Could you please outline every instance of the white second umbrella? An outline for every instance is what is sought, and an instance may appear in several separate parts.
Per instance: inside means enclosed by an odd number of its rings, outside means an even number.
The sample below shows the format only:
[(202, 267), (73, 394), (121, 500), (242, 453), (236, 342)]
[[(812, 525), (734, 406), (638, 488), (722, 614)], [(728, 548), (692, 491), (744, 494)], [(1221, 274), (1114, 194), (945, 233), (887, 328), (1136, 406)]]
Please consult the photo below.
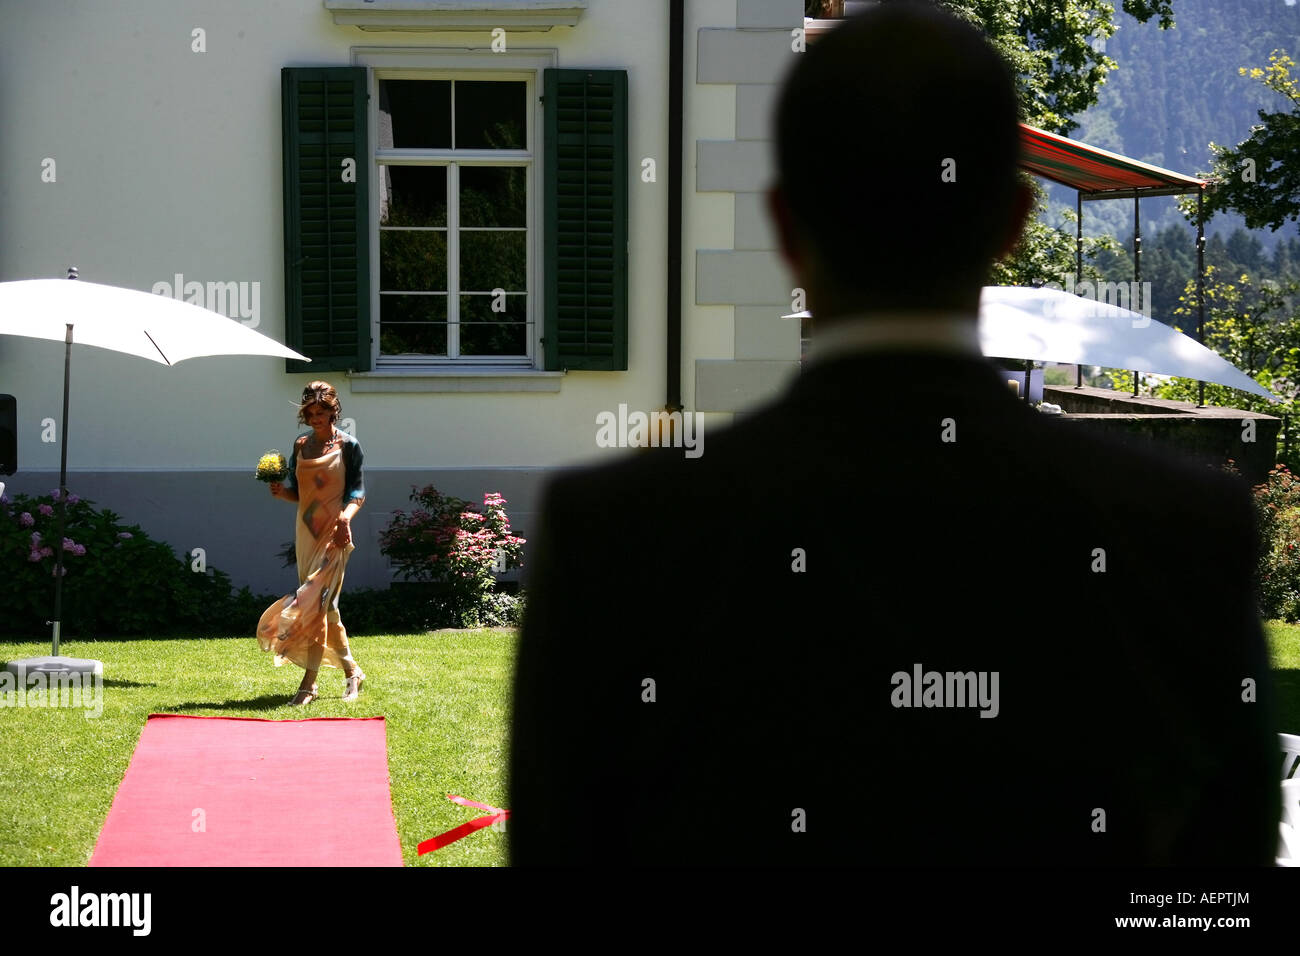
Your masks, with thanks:
[[(1052, 288), (983, 287), (979, 314), (981, 350), (987, 356), (1096, 366), (1183, 377), (1233, 387), (1278, 402), (1277, 397), (1236, 367), (1188, 335), (1132, 310)], [(807, 311), (784, 316), (790, 318), (811, 316)]]

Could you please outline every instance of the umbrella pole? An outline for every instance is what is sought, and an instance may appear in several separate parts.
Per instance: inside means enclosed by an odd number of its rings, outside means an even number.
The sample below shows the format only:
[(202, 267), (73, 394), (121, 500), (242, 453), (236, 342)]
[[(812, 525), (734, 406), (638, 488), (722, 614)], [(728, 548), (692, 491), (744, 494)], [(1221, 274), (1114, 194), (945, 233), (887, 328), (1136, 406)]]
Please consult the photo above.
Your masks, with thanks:
[(70, 365), (71, 346), (73, 339), (73, 325), (68, 323), (65, 341), (65, 367), (63, 397), (63, 408), (61, 422), (61, 459), (58, 530), (55, 550), (56, 556), (55, 579), (55, 600), (53, 626), (53, 646), (52, 655), (58, 658), (61, 624), (61, 610), (63, 570), (63, 546), (67, 498), (66, 477), (68, 434)]

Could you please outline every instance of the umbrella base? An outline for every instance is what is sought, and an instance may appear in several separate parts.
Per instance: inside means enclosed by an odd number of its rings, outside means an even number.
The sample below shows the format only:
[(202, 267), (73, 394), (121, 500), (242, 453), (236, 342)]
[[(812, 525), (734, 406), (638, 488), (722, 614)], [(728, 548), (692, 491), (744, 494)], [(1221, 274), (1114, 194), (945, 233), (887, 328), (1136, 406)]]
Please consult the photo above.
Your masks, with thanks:
[(42, 656), (10, 661), (5, 665), (5, 669), (17, 675), (20, 679), (24, 679), (27, 673), (38, 673), (53, 675), (77, 673), (103, 675), (103, 661), (92, 659), (83, 659), (60, 656)]

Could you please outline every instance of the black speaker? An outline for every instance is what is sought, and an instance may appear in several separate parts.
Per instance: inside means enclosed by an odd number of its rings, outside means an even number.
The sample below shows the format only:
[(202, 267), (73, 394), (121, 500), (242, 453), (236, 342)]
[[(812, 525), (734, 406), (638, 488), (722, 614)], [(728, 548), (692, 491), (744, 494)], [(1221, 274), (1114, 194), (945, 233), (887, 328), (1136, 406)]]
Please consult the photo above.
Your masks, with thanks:
[(0, 394), (0, 475), (13, 475), (17, 469), (17, 424), (16, 399), (13, 395)]

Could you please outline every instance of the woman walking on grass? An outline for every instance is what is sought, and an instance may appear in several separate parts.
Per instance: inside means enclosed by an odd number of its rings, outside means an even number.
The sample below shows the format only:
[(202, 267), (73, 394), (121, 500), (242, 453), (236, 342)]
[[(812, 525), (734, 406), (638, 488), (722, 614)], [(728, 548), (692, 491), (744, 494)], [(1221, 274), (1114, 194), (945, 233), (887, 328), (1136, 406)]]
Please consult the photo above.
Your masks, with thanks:
[(357, 699), (365, 675), (351, 655), (346, 631), (339, 616), (338, 602), (348, 556), (354, 550), (350, 522), (364, 502), (361, 446), (352, 436), (335, 428), (341, 409), (335, 389), (325, 381), (313, 381), (304, 389), (299, 409), (299, 422), (310, 426), (313, 431), (296, 439), (285, 483), (271, 482), (272, 496), (298, 504), (295, 539), (299, 591), (272, 606), (263, 616), (257, 632), (263, 650), (275, 650), (277, 667), (286, 659), (304, 668), (305, 674), (291, 705), (300, 706), (318, 698), (316, 678), (321, 664), (342, 669), (346, 679), (345, 702)]

